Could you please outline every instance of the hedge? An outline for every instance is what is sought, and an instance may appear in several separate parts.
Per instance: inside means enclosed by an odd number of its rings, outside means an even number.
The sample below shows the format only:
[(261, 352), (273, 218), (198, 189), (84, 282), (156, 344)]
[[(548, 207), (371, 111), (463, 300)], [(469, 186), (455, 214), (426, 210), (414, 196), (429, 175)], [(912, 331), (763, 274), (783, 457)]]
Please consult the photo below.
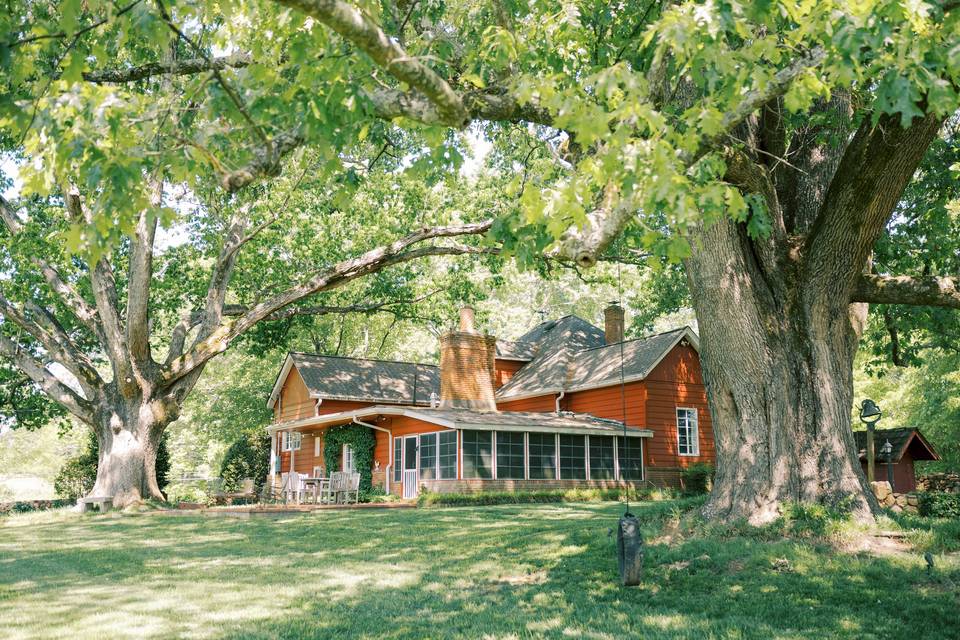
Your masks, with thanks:
[(21, 501), (4, 503), (0, 503), (0, 515), (6, 515), (14, 513), (23, 513), (67, 507), (75, 505), (75, 500), (69, 499), (54, 499), (52, 500), (43, 500)]
[(918, 494), (918, 510), (920, 515), (929, 517), (948, 518), (960, 518), (960, 493), (936, 492)]
[(623, 499), (638, 500), (674, 496), (669, 490), (661, 489), (626, 490), (617, 488), (604, 489), (600, 488), (576, 488), (574, 489), (561, 489), (511, 492), (507, 491), (484, 491), (472, 493), (447, 493), (423, 492), (418, 499), (418, 505), (422, 507), (463, 506), (518, 504), (610, 501)]

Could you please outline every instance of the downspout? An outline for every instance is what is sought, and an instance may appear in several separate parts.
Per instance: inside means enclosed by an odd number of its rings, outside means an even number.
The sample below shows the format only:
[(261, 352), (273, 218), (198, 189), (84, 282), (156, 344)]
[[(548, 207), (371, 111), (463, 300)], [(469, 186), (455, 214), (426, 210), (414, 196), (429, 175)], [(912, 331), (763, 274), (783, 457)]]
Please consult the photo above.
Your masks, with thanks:
[(389, 462), (385, 471), (385, 490), (388, 495), (390, 492), (390, 484), (392, 472), (393, 458), (393, 439), (392, 432), (385, 428), (359, 420), (357, 417), (353, 417), (353, 423), (375, 430), (385, 432), (388, 436), (388, 458)]
[(321, 403), (322, 405), (323, 398), (317, 398), (315, 406), (315, 416), (319, 416), (320, 415), (319, 410)]
[(565, 395), (565, 391), (561, 390), (558, 395), (556, 399), (556, 411), (557, 415), (560, 415), (561, 411), (560, 404)]

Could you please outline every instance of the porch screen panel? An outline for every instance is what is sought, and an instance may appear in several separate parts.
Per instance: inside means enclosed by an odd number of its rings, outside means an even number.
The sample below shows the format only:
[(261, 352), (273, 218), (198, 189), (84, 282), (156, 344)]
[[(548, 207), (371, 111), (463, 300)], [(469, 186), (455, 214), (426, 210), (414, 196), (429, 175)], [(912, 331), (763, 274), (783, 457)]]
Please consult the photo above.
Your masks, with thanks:
[(463, 478), (471, 478), (488, 479), (492, 478), (492, 432), (486, 431), (472, 431), (464, 430), (462, 433), (463, 445)]
[(393, 474), (393, 481), (399, 484), (402, 480), (402, 454), (403, 438), (394, 438)]
[(529, 478), (551, 480), (556, 479), (556, 438), (554, 434), (540, 433), (528, 433), (529, 466)]
[(560, 434), (559, 439), (559, 445), (560, 475), (561, 479), (577, 479), (581, 480), (586, 478), (585, 449), (585, 438), (581, 435)]
[(617, 437), (617, 449), (620, 477), (622, 480), (642, 480), (642, 441), (638, 438), (631, 438)]
[(497, 454), (497, 479), (524, 479), (524, 432), (497, 432), (496, 444)]
[(589, 440), (590, 452), (590, 480), (599, 480), (614, 479), (615, 475), (614, 462), (613, 437), (609, 436), (590, 436)]
[(439, 464), (439, 479), (456, 479), (457, 465), (457, 431), (445, 431), (438, 434)]
[(436, 478), (437, 453), (437, 434), (432, 433), (420, 435), (420, 478), (424, 480), (432, 480)]

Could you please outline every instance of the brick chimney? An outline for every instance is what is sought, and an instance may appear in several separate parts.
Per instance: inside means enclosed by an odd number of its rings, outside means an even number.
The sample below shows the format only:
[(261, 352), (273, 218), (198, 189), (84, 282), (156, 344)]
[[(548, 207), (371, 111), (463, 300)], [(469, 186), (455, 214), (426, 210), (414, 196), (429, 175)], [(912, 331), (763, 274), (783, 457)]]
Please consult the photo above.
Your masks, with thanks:
[(605, 341), (608, 345), (623, 341), (624, 337), (624, 323), (625, 319), (624, 310), (617, 302), (611, 302), (604, 310), (604, 325)]
[(495, 337), (477, 333), (474, 326), (474, 310), (467, 305), (460, 310), (460, 323), (459, 330), (449, 332), (440, 337), (440, 375), (441, 379), (440, 408), (460, 408), (490, 411), (496, 411), (493, 380), (495, 373)]

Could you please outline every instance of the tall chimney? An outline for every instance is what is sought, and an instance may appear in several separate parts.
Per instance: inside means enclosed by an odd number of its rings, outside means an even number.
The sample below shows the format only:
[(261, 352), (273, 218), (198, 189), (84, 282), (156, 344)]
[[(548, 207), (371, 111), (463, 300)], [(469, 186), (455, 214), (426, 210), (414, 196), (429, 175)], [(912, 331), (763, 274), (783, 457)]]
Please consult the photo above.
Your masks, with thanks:
[(474, 310), (466, 305), (460, 311), (460, 323), (459, 330), (446, 333), (440, 339), (440, 375), (441, 379), (440, 408), (457, 408), (490, 411), (496, 411), (494, 391), (495, 359), (495, 337), (477, 333), (474, 326)]
[(611, 302), (604, 310), (604, 325), (605, 341), (608, 345), (623, 341), (624, 335), (624, 309), (616, 302)]

